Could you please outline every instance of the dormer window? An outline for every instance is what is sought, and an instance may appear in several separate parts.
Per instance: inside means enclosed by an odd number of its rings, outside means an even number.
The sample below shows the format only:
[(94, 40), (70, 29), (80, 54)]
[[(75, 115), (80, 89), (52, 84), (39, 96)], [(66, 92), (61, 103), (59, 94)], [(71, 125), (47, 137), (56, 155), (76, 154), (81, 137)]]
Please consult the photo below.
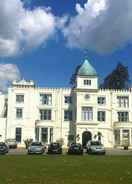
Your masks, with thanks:
[(84, 80), (84, 85), (86, 85), (90, 86), (91, 84), (91, 80)]

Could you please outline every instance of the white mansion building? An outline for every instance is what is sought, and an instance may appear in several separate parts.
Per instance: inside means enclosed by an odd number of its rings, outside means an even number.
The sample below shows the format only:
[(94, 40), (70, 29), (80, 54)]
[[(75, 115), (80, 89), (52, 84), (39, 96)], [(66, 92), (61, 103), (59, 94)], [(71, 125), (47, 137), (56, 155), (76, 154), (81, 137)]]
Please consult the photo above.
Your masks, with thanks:
[(100, 139), (105, 146), (106, 147), (122, 146), (123, 141), (127, 141), (130, 147), (132, 144), (132, 90), (114, 90), (98, 89), (98, 78), (95, 70), (86, 59), (78, 71), (76, 78), (76, 83), (74, 88), (42, 88), (36, 87), (33, 81), (27, 81), (23, 80), (19, 81), (14, 81), (8, 89), (8, 94), (0, 94), (0, 139), (3, 141), (8, 138), (15, 138), (20, 146), (24, 146), (24, 140), (29, 139), (37, 140), (49, 144), (50, 142), (63, 141), (65, 147), (71, 142), (76, 141), (84, 145), (85, 145), (88, 140), (93, 139)]

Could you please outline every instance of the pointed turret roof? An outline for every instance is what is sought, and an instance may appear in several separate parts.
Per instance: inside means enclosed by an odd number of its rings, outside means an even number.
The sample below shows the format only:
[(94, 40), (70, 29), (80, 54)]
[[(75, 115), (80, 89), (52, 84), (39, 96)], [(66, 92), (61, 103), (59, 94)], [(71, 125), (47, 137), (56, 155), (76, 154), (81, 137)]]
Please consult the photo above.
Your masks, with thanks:
[(97, 76), (97, 75), (96, 71), (87, 59), (85, 59), (78, 72), (78, 75), (83, 76)]

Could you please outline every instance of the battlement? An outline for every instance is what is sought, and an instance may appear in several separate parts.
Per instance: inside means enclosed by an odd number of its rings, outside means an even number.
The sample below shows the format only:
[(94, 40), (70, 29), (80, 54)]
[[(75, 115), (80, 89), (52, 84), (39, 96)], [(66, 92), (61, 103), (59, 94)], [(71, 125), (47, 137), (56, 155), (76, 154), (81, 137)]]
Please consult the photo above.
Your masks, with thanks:
[(132, 88), (126, 89), (108, 89), (100, 88), (99, 91), (101, 92), (105, 92), (118, 93), (127, 93), (132, 92)]
[(33, 87), (34, 89), (35, 85), (35, 84), (33, 80), (26, 80), (22, 79), (24, 80), (16, 80), (12, 82), (12, 87), (25, 88)]

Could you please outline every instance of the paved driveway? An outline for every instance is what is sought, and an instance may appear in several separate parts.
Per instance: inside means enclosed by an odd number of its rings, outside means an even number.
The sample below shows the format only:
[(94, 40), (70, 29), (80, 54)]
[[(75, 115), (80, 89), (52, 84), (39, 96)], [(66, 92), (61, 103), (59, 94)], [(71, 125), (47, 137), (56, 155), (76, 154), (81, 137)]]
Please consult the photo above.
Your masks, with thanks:
[[(131, 155), (132, 157), (132, 149), (127, 150), (119, 149), (107, 149), (106, 151), (106, 155)], [(17, 149), (10, 149), (9, 153), (7, 154), (12, 155), (26, 155), (27, 154), (27, 150), (24, 148), (19, 148)], [(64, 150), (64, 154), (66, 154), (66, 150)], [(87, 155), (87, 153), (83, 154), (86, 155)]]

